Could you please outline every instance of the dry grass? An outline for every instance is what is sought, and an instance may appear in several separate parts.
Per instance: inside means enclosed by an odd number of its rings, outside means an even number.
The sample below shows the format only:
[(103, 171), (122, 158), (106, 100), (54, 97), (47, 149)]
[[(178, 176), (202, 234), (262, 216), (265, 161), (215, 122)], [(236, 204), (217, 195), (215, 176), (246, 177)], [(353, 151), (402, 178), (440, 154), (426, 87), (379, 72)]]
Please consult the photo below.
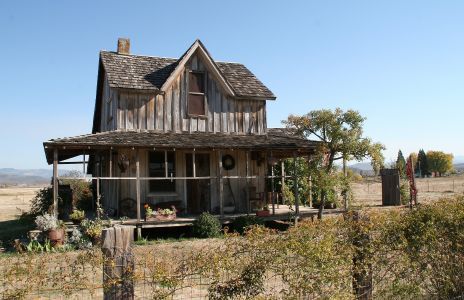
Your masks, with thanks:
[(21, 211), (28, 211), (30, 208), (30, 202), (34, 197), (37, 191), (43, 187), (8, 187), (6, 188), (0, 188), (0, 221), (4, 221), (13, 220), (17, 218), (17, 216), (21, 214)]
[[(464, 176), (458, 176), (435, 178), (420, 178), (416, 179), (416, 183), (418, 190), (418, 201), (424, 203), (425, 203), (437, 200), (445, 196), (450, 196), (464, 193)], [(382, 196), (381, 183), (380, 179), (376, 180), (368, 179), (361, 182), (353, 183), (352, 187), (354, 195), (354, 204), (362, 206), (380, 206), (382, 203)]]

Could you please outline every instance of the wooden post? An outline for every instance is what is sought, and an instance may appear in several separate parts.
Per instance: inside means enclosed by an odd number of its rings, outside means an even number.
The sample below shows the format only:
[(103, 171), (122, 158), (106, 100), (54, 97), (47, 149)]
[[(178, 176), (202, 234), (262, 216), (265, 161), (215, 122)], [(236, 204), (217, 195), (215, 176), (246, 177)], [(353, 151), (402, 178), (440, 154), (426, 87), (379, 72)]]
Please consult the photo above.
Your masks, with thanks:
[(54, 148), (53, 159), (53, 212), (55, 217), (58, 218), (58, 149)]
[[(347, 196), (348, 191), (346, 188), (343, 192), (344, 204), (344, 209), (347, 210), (348, 210), (348, 194)], [(343, 173), (346, 181), (347, 175), (346, 160), (344, 156), (343, 159)]]
[(275, 215), (275, 197), (274, 176), (274, 160), (272, 150), (270, 154), (271, 158), (271, 179), (271, 196), (272, 210), (272, 214)]
[(294, 188), (295, 206), (295, 211), (297, 216), (295, 219), (296, 221), (299, 215), (299, 199), (298, 182), (297, 173), (296, 152), (294, 152), (293, 155), (294, 174), (293, 178), (294, 180)]
[(281, 161), (281, 180), (282, 198), (282, 204), (285, 204), (286, 199), (285, 198), (284, 192), (285, 184), (285, 163), (283, 158)]
[(218, 171), (219, 197), (220, 214), (222, 219), (224, 216), (224, 204), (223, 185), (223, 176), (222, 157), (222, 153), (219, 149), (218, 154), (218, 166), (219, 170)]
[[(136, 153), (136, 193), (137, 213), (137, 222), (141, 222), (141, 200), (140, 181), (140, 166), (139, 151), (137, 148)], [(137, 239), (141, 239), (141, 227), (137, 227)]]
[(110, 148), (109, 155), (109, 177), (112, 177), (113, 175), (113, 157), (112, 148)]
[(103, 253), (103, 284), (104, 300), (130, 299), (134, 299), (134, 257), (132, 251), (134, 226), (117, 226), (114, 227), (103, 229), (102, 234), (102, 247), (101, 249)]
[(370, 221), (368, 215), (362, 215), (357, 211), (345, 214), (345, 219), (347, 218), (351, 221), (352, 241), (355, 251), (353, 256), (352, 279), (353, 292), (355, 296), (355, 299), (366, 300), (372, 300), (372, 271), (371, 254), (369, 250), (371, 241), (370, 233), (365, 231), (366, 225)]
[(245, 191), (247, 203), (247, 215), (249, 214), (251, 209), (250, 207), (250, 203), (249, 186), (250, 186), (249, 183), (250, 179), (248, 178), (249, 176), (249, 160), (250, 158), (249, 151), (246, 151), (246, 189)]
[(192, 165), (193, 173), (193, 177), (196, 178), (196, 155), (195, 148), (193, 149), (192, 158)]
[(97, 212), (96, 210), (97, 214), (97, 218), (99, 218), (101, 217), (100, 213), (101, 209), (100, 196), (100, 178), (98, 177), (96, 181), (97, 191), (96, 190), (97, 194)]

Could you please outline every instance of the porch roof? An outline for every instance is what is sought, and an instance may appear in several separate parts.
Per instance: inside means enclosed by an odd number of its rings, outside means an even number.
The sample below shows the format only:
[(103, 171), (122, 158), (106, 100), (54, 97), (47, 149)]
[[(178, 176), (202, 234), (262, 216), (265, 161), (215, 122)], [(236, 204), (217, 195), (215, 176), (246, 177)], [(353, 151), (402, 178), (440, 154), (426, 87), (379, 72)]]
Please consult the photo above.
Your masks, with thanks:
[(53, 149), (59, 148), (59, 161), (83, 154), (83, 150), (87, 154), (100, 150), (112, 148), (125, 148), (129, 147), (142, 148), (209, 149), (236, 149), (259, 150), (271, 150), (288, 152), (291, 151), (297, 151), (301, 154), (310, 154), (314, 152), (317, 145), (317, 142), (304, 139), (288, 133), (286, 130), (276, 128), (268, 129), (267, 135), (246, 135), (211, 133), (170, 133), (151, 131), (112, 131), (69, 137), (54, 139), (44, 142), (44, 146), (47, 160), (50, 165), (53, 161)]

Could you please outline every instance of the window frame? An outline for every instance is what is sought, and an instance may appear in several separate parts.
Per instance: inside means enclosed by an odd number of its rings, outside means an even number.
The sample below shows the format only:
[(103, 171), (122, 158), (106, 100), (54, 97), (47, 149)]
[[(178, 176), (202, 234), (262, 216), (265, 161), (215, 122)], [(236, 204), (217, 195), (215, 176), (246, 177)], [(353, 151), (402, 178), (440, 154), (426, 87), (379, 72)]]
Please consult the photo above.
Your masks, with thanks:
[[(187, 108), (186, 113), (187, 111), (187, 116), (191, 117), (206, 118), (208, 114), (207, 109), (207, 87), (206, 72), (202, 71), (194, 70), (187, 69), (187, 92)], [(190, 95), (196, 95), (203, 96), (204, 112), (204, 114), (198, 114), (190, 113)], [(195, 92), (191, 92), (190, 89), (190, 77), (192, 73), (201, 74), (203, 78), (203, 93)]]
[[(148, 151), (148, 159), (147, 170), (149, 177), (154, 177), (158, 178), (163, 177), (167, 179), (148, 180), (148, 195), (168, 195), (177, 194), (176, 180), (171, 178), (169, 171), (169, 160), (168, 158), (170, 153), (172, 153), (172, 159), (173, 169), (171, 173), (173, 178), (177, 177), (176, 176), (177, 166), (176, 152), (167, 150), (155, 150), (151, 151)], [(151, 171), (150, 164), (152, 163), (151, 158), (151, 153), (162, 153), (164, 157), (164, 161), (162, 162), (163, 166), (163, 171), (162, 176), (151, 176)], [(153, 189), (152, 182), (169, 183), (171, 189), (165, 190)]]

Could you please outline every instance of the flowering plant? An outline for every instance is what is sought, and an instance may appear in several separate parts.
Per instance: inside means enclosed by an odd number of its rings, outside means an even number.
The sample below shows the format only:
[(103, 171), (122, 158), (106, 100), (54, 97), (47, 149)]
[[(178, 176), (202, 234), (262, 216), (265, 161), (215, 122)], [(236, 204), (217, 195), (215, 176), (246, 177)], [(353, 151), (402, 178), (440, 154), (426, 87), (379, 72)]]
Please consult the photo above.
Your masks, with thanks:
[(172, 206), (172, 209), (161, 209), (159, 208), (156, 213), (156, 214), (164, 216), (167, 216), (172, 215), (176, 213), (176, 210), (174, 206)]
[(154, 212), (148, 204), (146, 204), (144, 205), (146, 216), (149, 216), (154, 215)]
[(48, 231), (57, 229), (60, 225), (60, 224), (57, 218), (53, 215), (46, 213), (44, 215), (40, 215), (36, 217), (35, 222), (37, 226), (38, 229), (44, 231)]

